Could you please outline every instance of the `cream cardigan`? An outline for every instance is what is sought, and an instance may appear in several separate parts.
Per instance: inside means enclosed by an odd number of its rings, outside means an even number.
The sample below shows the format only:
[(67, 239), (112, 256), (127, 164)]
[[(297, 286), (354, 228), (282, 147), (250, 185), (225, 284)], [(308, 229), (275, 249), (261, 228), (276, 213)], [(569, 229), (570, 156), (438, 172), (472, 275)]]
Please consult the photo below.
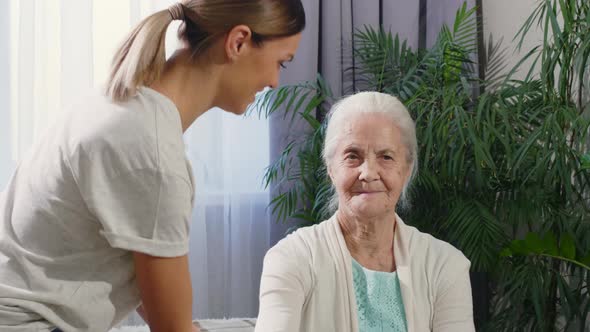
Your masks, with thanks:
[[(352, 277), (351, 257), (335, 216), (320, 224), (300, 229), (282, 240), (266, 253), (260, 288), (260, 307), (255, 332), (358, 332), (357, 312)], [(398, 216), (394, 242), (394, 254), (407, 321), (408, 331), (461, 332), (475, 331), (473, 320), (471, 291), (469, 275), (470, 263), (461, 252), (449, 244), (404, 224)]]

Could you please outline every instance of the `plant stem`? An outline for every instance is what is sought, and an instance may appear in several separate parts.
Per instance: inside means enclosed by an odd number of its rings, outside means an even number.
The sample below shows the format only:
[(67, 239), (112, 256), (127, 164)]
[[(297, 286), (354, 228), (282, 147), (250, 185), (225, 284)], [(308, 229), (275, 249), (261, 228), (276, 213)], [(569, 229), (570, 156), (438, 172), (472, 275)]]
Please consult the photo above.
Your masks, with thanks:
[(590, 266), (588, 266), (582, 263), (575, 260), (569, 259), (565, 257), (556, 255), (544, 254), (540, 254), (540, 256), (543, 256), (552, 258), (560, 260), (566, 261), (579, 266), (589, 271), (590, 271)]

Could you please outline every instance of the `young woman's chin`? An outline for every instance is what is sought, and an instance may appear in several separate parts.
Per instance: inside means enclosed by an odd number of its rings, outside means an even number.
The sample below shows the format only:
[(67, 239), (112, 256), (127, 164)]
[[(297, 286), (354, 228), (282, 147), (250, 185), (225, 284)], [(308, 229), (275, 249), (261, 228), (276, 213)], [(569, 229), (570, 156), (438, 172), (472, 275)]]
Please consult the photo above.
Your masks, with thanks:
[(236, 115), (243, 115), (247, 110), (250, 103), (243, 103), (245, 104), (237, 105), (232, 105), (222, 109), (225, 111)]

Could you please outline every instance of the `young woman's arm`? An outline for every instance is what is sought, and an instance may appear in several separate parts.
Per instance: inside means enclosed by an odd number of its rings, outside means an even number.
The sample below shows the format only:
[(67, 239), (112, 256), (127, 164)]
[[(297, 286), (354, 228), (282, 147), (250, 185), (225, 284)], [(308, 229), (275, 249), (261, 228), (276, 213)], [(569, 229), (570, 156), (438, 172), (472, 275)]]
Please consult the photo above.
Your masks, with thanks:
[(192, 323), (192, 290), (187, 255), (169, 258), (156, 257), (136, 252), (134, 252), (134, 260), (137, 280), (143, 305), (137, 312), (143, 311), (142, 317), (148, 324), (152, 332), (164, 331), (169, 332), (194, 332), (199, 330)]

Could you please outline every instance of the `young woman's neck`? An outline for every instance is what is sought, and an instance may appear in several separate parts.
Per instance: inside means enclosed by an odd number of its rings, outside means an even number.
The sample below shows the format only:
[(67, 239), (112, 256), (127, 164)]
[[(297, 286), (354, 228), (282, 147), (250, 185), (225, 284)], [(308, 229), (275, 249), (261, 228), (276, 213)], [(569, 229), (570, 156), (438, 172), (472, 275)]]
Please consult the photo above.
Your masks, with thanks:
[(219, 71), (214, 64), (204, 63), (204, 59), (200, 62), (191, 59), (189, 51), (184, 49), (178, 51), (168, 60), (159, 79), (153, 82), (149, 87), (157, 91), (170, 99), (176, 106), (180, 114), (183, 133), (201, 115), (214, 106), (214, 101), (218, 92), (218, 85)]

